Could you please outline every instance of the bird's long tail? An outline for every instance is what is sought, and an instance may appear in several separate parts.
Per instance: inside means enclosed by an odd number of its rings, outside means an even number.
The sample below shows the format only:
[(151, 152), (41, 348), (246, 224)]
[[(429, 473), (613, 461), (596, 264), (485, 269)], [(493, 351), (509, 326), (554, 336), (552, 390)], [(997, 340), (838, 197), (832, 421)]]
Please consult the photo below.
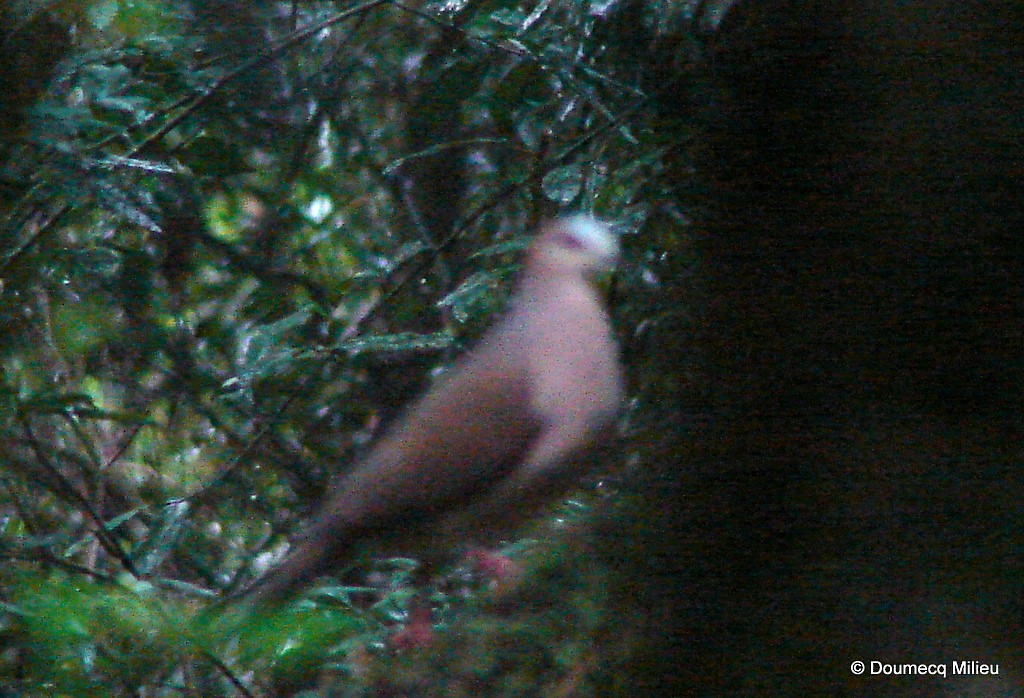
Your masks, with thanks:
[(328, 566), (331, 560), (338, 559), (348, 546), (340, 545), (337, 539), (328, 541), (308, 538), (290, 553), (281, 564), (269, 570), (252, 584), (240, 592), (239, 597), (250, 603), (280, 603), (286, 600), (300, 588), (313, 582)]

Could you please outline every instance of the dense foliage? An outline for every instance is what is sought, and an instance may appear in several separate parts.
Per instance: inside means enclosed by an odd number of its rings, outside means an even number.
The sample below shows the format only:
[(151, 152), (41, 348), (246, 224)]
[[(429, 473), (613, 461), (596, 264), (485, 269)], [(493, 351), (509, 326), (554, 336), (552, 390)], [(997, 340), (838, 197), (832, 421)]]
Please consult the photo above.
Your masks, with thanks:
[[(276, 618), (233, 618), (212, 601), (266, 566), (317, 500), (331, 474), (343, 467), (427, 378), (427, 370), (457, 354), (499, 308), (526, 231), (542, 217), (564, 209), (595, 211), (629, 237), (654, 214), (683, 225), (685, 218), (655, 184), (665, 155), (680, 156), (675, 144), (657, 142), (645, 129), (647, 99), (594, 33), (608, 8), (540, 3), (265, 2), (164, 0), (24, 1), (3, 9), (4, 128), (0, 138), (0, 541), (4, 547), (1, 678), (3, 695), (152, 696), (284, 693), (337, 679), (351, 692), (421, 679), (426, 664), (448, 667), (439, 694), (562, 695), (585, 691), (600, 623), (600, 571), (574, 568), (572, 548), (545, 547), (516, 611), (472, 610), (477, 587), (458, 578), (434, 598), (443, 618), (458, 625), (461, 643), (441, 640), (405, 674), (383, 643), (408, 615), (407, 565), (389, 567), (372, 604), (353, 604), (351, 587), (335, 587)], [(627, 239), (628, 259), (612, 290), (624, 339), (641, 320), (639, 307), (624, 300), (653, 285), (653, 254)]]

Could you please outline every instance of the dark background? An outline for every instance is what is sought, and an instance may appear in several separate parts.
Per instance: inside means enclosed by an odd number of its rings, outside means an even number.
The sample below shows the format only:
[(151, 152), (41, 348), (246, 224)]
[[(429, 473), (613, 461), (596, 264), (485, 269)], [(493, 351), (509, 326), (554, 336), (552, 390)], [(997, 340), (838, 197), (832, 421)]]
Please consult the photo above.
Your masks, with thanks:
[[(1018, 695), (1021, 680), (1022, 558), (1021, 516), (1022, 276), (1022, 80), (1022, 11), (1003, 3), (941, 3), (747, 2), (736, 5), (706, 47), (710, 72), (699, 93), (666, 81), (659, 105), (670, 118), (699, 111), (708, 129), (695, 147), (710, 211), (697, 242), (699, 271), (674, 288), (679, 306), (696, 309), (685, 326), (666, 331), (662, 353), (681, 345), (699, 357), (694, 387), (661, 398), (677, 410), (680, 438), (654, 481), (671, 504), (649, 535), (661, 555), (650, 559), (654, 595), (674, 589), (650, 633), (671, 627), (677, 641), (660, 653), (658, 679), (685, 695)], [(850, 662), (943, 663), (966, 659), (999, 664), (1000, 678), (854, 677)], [(693, 178), (684, 170), (675, 176), (682, 188)], [(664, 543), (664, 530), (678, 534), (674, 544)], [(650, 664), (635, 664), (640, 681)]]

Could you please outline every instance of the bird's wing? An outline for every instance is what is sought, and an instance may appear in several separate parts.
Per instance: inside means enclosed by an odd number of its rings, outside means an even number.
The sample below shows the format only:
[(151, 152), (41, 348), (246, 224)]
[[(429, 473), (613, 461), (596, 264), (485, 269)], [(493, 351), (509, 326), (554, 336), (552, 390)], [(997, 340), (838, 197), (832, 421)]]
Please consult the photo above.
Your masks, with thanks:
[(520, 356), (515, 325), (497, 326), (483, 337), (480, 344), (418, 401), (389, 429), (363, 460), (334, 484), (333, 492), (315, 520), (305, 530), (286, 559), (263, 576), (247, 592), (251, 602), (282, 599), (298, 587), (346, 559), (357, 542), (413, 531), (492, 488), (518, 464), (539, 433), (540, 422), (530, 408), (525, 364)]
[(338, 526), (358, 525), (364, 528), (390, 524), (394, 518), (425, 518), (475, 496), (505, 476), (532, 447), (542, 424), (530, 405), (528, 374), (515, 326), (499, 326), (485, 335), (464, 361), (456, 363), (445, 377), (412, 407), (357, 466), (338, 481), (323, 516), (335, 519)]

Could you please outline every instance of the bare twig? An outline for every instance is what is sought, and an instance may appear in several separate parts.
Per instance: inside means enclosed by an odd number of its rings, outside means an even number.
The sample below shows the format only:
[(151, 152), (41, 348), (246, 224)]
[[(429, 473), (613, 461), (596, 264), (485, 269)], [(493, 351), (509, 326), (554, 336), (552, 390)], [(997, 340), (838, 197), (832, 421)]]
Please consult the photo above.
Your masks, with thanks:
[(136, 156), (168, 133), (206, 102), (210, 97), (225, 85), (272, 60), (292, 48), (330, 27), (387, 3), (388, 0), (369, 0), (369, 1), (328, 18), (323, 21), (294, 32), (271, 49), (249, 59), (203, 88), (201, 92), (185, 101), (182, 110), (172, 117), (129, 151), (128, 157)]
[(135, 577), (139, 576), (132, 561), (106, 529), (105, 523), (100, 514), (91, 503), (64, 475), (56, 465), (52, 463), (35, 434), (28, 415), (19, 410), (17, 418), (22, 427), (27, 442), (30, 446), (38, 462), (53, 479), (64, 496), (81, 509), (94, 523), (96, 537), (108, 554), (117, 559), (123, 568)]

